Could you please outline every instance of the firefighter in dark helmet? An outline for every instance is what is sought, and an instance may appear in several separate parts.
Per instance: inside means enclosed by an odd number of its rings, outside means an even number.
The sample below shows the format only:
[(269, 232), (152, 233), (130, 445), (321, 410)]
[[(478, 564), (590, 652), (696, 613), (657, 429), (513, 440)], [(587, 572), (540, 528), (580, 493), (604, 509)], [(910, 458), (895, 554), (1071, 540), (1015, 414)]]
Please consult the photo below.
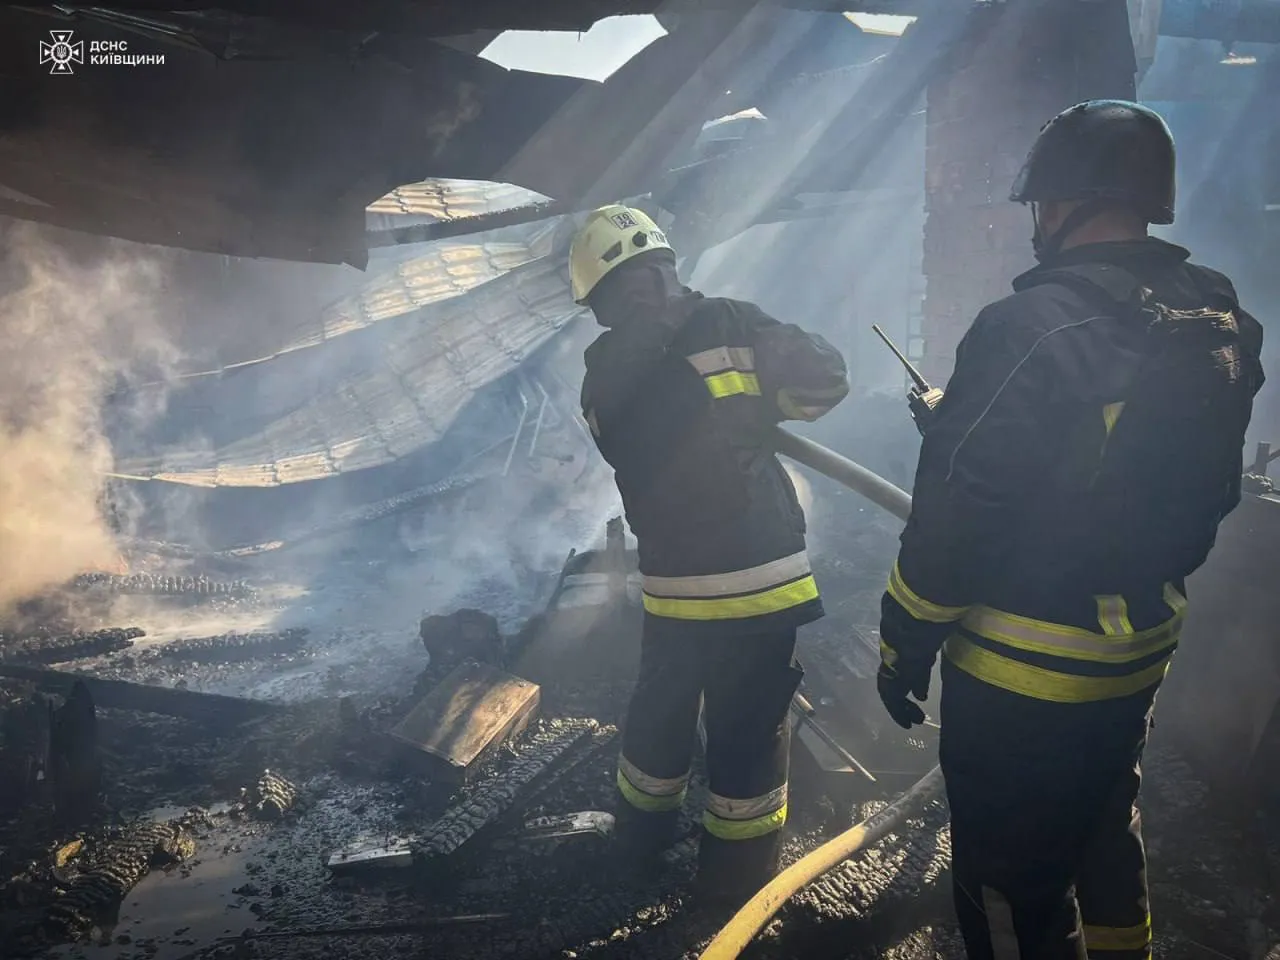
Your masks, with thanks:
[(688, 783), (700, 704), (705, 703), (708, 784), (697, 886), (711, 900), (732, 900), (751, 895), (776, 872), (787, 808), (789, 741), (788, 709), (802, 672), (793, 660), (797, 628), (822, 616), (820, 597), (805, 552), (805, 515), (769, 441), (773, 425), (786, 419), (815, 420), (840, 402), (849, 390), (842, 356), (820, 337), (774, 319), (749, 302), (703, 296), (681, 285), (669, 241), (651, 218), (638, 209), (613, 204), (590, 213), (571, 244), (570, 269), (574, 298), (590, 307), (605, 332), (586, 350), (582, 411), (605, 460), (612, 466), (629, 525), (637, 540), (643, 587), (644, 622), (640, 674), (626, 716), (617, 776), (619, 840), (638, 861), (649, 860), (672, 841)]
[(1013, 189), (1012, 200), (1031, 205), (1038, 266), (1014, 280), (1014, 294), (983, 309), (960, 344), (946, 393), (924, 432), (910, 517), (882, 605), (880, 695), (895, 722), (906, 728), (922, 721), (931, 668), (942, 650), (941, 761), (950, 800), (956, 906), (970, 958), (1150, 958), (1151, 943), (1144, 853), (1136, 802), (1153, 701), (1175, 650), (1187, 602), (1184, 579), (1205, 561), (1220, 521), (1239, 503), (1243, 441), (1263, 375), (1259, 362), (1262, 334), (1224, 275), (1188, 262), (1188, 251), (1146, 235), (1148, 224), (1169, 224), (1174, 218), (1174, 145), (1160, 115), (1132, 102), (1090, 101), (1070, 108), (1044, 126)]

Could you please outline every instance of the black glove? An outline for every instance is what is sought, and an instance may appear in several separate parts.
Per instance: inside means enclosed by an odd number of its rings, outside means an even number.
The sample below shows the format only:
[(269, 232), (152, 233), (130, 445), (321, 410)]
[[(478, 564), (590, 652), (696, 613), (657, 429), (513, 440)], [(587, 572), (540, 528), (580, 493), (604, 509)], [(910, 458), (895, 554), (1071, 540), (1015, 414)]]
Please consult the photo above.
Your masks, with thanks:
[(937, 407), (944, 395), (943, 391), (937, 388), (931, 388), (924, 393), (913, 387), (908, 396), (908, 401), (910, 412), (919, 432), (923, 436), (934, 421)]
[(925, 722), (926, 715), (919, 705), (908, 698), (908, 693), (918, 701), (927, 701), (933, 660), (898, 660), (892, 666), (882, 660), (877, 676), (877, 687), (879, 695), (887, 711), (896, 724), (905, 729)]

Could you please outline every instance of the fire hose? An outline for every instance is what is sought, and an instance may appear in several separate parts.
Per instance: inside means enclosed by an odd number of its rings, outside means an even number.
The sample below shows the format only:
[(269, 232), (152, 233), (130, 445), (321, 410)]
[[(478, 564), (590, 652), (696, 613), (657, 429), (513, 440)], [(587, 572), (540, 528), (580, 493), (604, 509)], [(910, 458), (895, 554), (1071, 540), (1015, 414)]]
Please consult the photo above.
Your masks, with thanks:
[[(720, 931), (700, 956), (700, 960), (730, 960), (737, 957), (790, 897), (834, 867), (875, 844), (899, 828), (908, 818), (943, 793), (943, 781), (940, 769), (935, 766), (923, 778), (889, 806), (814, 850), (783, 871), (748, 901)], [(866, 468), (810, 440), (797, 436), (779, 428), (774, 442), (777, 451), (862, 495), (904, 521), (910, 512), (911, 497), (905, 492)]]

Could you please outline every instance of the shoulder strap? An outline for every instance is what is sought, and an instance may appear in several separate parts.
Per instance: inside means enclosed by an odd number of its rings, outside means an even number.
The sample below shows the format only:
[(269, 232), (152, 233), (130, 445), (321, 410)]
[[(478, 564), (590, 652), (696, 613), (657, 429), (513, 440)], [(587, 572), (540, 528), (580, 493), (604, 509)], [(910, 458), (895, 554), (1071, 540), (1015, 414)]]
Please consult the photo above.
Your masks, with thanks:
[(1187, 273), (1198, 292), (1213, 305), (1234, 311), (1239, 310), (1240, 306), (1236, 292), (1230, 280), (1224, 275), (1212, 269), (1189, 263), (1185, 265)]
[(1109, 263), (1094, 262), (1060, 266), (1049, 269), (1032, 276), (1032, 285), (1057, 284), (1072, 289), (1087, 300), (1113, 310), (1117, 308), (1140, 307), (1142, 303), (1141, 292), (1144, 286), (1139, 279), (1127, 270)]

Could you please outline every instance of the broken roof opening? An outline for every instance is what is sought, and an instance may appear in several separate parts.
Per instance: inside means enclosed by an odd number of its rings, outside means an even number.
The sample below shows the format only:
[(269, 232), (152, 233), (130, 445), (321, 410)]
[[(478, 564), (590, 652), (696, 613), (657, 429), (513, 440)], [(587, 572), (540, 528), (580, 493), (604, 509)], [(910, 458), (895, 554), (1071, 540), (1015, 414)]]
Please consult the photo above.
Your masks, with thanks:
[(911, 16), (854, 12), (846, 12), (843, 16), (865, 33), (880, 36), (900, 37), (910, 25), (916, 21), (917, 17)]
[(481, 57), (506, 68), (603, 81), (639, 52), (667, 32), (652, 15), (624, 15), (598, 20), (587, 32), (509, 30), (502, 33), (480, 52)]

